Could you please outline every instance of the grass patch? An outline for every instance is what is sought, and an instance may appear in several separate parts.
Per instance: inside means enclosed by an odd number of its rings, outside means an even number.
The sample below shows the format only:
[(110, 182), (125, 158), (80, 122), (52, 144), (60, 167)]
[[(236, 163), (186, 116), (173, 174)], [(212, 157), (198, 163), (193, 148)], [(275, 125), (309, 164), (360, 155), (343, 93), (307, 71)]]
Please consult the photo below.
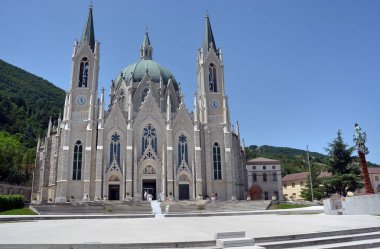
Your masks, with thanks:
[(14, 209), (0, 212), (0, 215), (36, 215), (36, 213), (30, 209), (28, 208), (24, 208), (20, 209)]
[(271, 205), (270, 210), (285, 209), (300, 208), (307, 207), (309, 206), (304, 204), (288, 203), (283, 203), (279, 204), (275, 204)]

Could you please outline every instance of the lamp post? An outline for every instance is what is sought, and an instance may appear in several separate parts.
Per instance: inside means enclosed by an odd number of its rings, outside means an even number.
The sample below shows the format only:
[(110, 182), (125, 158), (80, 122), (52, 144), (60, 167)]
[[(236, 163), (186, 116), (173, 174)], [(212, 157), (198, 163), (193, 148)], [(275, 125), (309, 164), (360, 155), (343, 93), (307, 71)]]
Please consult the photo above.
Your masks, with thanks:
[(355, 125), (354, 135), (354, 139), (353, 139), (356, 145), (356, 147), (361, 163), (361, 167), (365, 188), (366, 194), (374, 194), (374, 192), (369, 176), (366, 161), (365, 155), (369, 153), (368, 149), (365, 145), (366, 139), (366, 133), (361, 131), (361, 129), (357, 123)]
[(309, 170), (310, 183), (311, 197), (311, 201), (314, 202), (313, 184), (313, 181), (311, 171), (310, 159), (308, 147), (307, 145), (307, 159)]

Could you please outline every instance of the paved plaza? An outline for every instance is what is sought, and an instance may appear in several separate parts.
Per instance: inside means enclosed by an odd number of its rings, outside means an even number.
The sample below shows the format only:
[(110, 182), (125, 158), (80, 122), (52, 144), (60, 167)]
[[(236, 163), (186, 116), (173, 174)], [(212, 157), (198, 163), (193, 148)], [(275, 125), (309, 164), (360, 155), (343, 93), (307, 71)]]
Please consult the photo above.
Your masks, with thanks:
[(339, 216), (320, 214), (288, 215), (280, 215), (268, 214), (265, 215), (217, 216), (205, 217), (188, 217), (152, 218), (119, 218), (97, 219), (71, 219), (5, 222), (0, 222), (0, 244), (32, 244), (107, 243), (152, 243), (198, 241), (208, 241), (213, 240), (216, 232), (246, 231), (248, 237), (258, 238), (262, 237), (324, 232), (370, 227), (380, 227), (380, 216), (363, 215)]

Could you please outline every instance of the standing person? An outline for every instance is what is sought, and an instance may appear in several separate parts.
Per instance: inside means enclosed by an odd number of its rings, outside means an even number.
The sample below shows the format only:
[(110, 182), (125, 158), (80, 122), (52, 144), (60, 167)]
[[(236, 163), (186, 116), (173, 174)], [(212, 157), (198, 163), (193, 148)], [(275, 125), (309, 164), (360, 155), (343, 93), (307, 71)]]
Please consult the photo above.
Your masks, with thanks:
[(148, 194), (146, 190), (144, 192), (144, 200), (148, 200), (147, 199)]

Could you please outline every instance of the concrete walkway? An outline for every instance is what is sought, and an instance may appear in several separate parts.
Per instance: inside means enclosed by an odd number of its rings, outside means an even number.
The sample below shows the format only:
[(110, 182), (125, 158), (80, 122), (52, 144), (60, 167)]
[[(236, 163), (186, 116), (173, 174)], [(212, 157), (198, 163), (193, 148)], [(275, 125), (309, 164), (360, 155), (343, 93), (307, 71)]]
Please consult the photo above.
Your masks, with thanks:
[(267, 215), (246, 215), (199, 217), (173, 217), (165, 219), (146, 218), (130, 219), (111, 218), (107, 219), (91, 219), (43, 220), (28, 222), (0, 222), (0, 244), (34, 244), (105, 243), (144, 243), (202, 241), (212, 241), (217, 232), (246, 231), (248, 237), (258, 238), (263, 237), (334, 231), (368, 227), (380, 227), (380, 217), (367, 215), (335, 216), (322, 214), (288, 215), (281, 215), (269, 214)]

